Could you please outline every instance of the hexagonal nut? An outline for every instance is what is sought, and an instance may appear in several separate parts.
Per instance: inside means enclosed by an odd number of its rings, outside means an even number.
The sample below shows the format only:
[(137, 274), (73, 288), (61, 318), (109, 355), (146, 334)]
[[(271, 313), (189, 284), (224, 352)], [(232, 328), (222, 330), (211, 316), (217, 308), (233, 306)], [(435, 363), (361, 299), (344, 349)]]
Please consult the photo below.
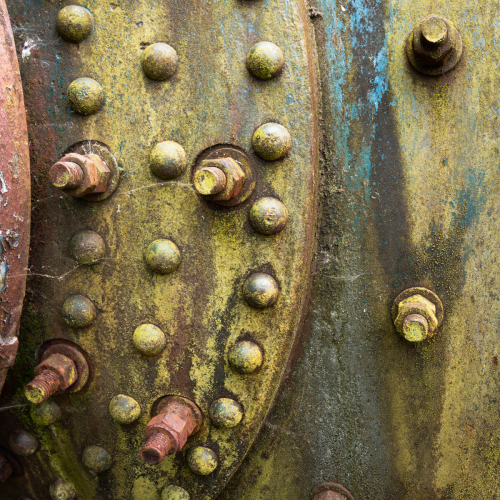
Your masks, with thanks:
[(44, 360), (35, 368), (34, 373), (37, 376), (44, 371), (47, 370), (55, 374), (59, 378), (60, 382), (59, 390), (62, 391), (70, 387), (77, 379), (77, 370), (74, 362), (67, 356), (60, 354), (52, 354)]
[(146, 428), (146, 439), (154, 434), (161, 433), (171, 437), (175, 442), (177, 451), (183, 448), (191, 432), (189, 422), (174, 413), (168, 412), (166, 413), (161, 413), (151, 419)]
[(111, 171), (104, 162), (98, 155), (93, 154), (89, 154), (86, 156), (92, 160), (97, 169), (98, 175), (98, 181), (96, 186), (92, 193), (100, 193), (105, 192), (107, 188), (112, 175)]
[(211, 167), (215, 167), (223, 171), (226, 178), (226, 185), (223, 191), (220, 193), (210, 196), (209, 199), (214, 200), (226, 201), (237, 196), (241, 191), (246, 179), (246, 174), (240, 166), (237, 161), (229, 157), (224, 158), (220, 158), (205, 160), (200, 163), (200, 168)]
[(438, 326), (439, 322), (436, 316), (436, 306), (430, 301), (424, 297), (417, 294), (402, 300), (398, 305), (398, 312), (394, 322), (397, 330), (401, 335), (403, 332), (403, 324), (405, 319), (412, 314), (418, 314), (422, 316), (427, 320), (430, 334), (434, 333)]
[(99, 183), (99, 173), (96, 165), (92, 159), (88, 156), (81, 155), (76, 153), (70, 153), (61, 158), (60, 162), (71, 162), (77, 164), (81, 169), (83, 173), (83, 179), (80, 185), (76, 189), (64, 190), (70, 195), (74, 197), (82, 197), (95, 191)]

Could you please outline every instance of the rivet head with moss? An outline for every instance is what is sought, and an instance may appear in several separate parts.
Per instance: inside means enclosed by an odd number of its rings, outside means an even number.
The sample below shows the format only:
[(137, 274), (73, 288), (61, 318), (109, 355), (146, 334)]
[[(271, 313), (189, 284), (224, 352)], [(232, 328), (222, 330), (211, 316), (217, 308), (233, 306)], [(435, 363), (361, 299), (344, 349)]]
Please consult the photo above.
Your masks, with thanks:
[(80, 295), (72, 295), (66, 299), (62, 307), (62, 314), (65, 321), (71, 328), (82, 328), (90, 326), (95, 321), (97, 312), (95, 306), (91, 300), (84, 296)]
[(166, 239), (159, 239), (152, 242), (145, 251), (145, 259), (149, 268), (156, 273), (164, 275), (174, 272), (179, 266), (181, 261), (181, 257), (179, 249), (175, 243)]
[(112, 398), (109, 405), (109, 410), (111, 415), (114, 420), (121, 424), (129, 424), (138, 419), (141, 413), (141, 408), (138, 402), (133, 398), (129, 396), (120, 394)]
[(282, 125), (275, 123), (266, 123), (258, 128), (255, 132), (252, 139), (252, 145), (255, 152), (261, 158), (268, 161), (274, 161), (283, 158), (287, 153), (291, 146), (291, 138), (287, 129)]
[(245, 299), (250, 306), (257, 308), (266, 308), (272, 306), (277, 301), (279, 294), (279, 286), (275, 279), (271, 276), (265, 273), (256, 273), (247, 278), (243, 287), (243, 294)]
[(60, 10), (56, 19), (56, 28), (60, 36), (66, 41), (74, 43), (79, 43), (89, 37), (93, 30), (93, 20), (90, 11), (84, 7), (74, 5), (70, 5)]
[(162, 81), (167, 79), (173, 76), (177, 69), (179, 60), (175, 49), (166, 43), (154, 43), (145, 49), (141, 57), (141, 64), (144, 72), (149, 78)]
[(162, 491), (161, 496), (161, 500), (190, 500), (190, 496), (188, 492), (184, 489), (178, 486), (170, 485), (165, 487)]
[(227, 428), (232, 428), (238, 425), (241, 421), (243, 417), (243, 410), (240, 404), (234, 400), (229, 398), (220, 398), (214, 401), (210, 409), (210, 414), (212, 422), (218, 427)]
[(197, 446), (189, 450), (187, 459), (188, 465), (193, 472), (199, 475), (208, 475), (216, 469), (218, 464), (218, 458), (215, 452), (209, 448), (201, 446)]
[(133, 343), (135, 348), (140, 352), (145, 355), (151, 356), (159, 354), (166, 347), (166, 337), (163, 331), (158, 327), (152, 324), (143, 324), (136, 328), (133, 334)]
[(256, 44), (251, 48), (247, 55), (246, 62), (248, 71), (257, 78), (264, 80), (270, 79), (278, 75), (282, 70), (284, 63), (284, 58), (283, 53), (279, 46), (271, 42), (265, 41)]
[(105, 244), (103, 239), (97, 232), (90, 230), (84, 230), (75, 234), (71, 240), (70, 245), (70, 253), (73, 259), (77, 261), (79, 264), (90, 265), (94, 264), (104, 257), (105, 253)]
[(83, 115), (89, 115), (95, 113), (103, 106), (105, 95), (102, 87), (95, 79), (85, 77), (74, 80), (69, 86), (67, 92), (67, 96), (71, 109), (76, 112)]
[(173, 141), (165, 141), (157, 144), (150, 153), (150, 167), (152, 172), (159, 177), (168, 180), (170, 180), (175, 178), (182, 174), (186, 167), (186, 155), (185, 151), (181, 145)]
[(37, 449), (39, 444), (37, 438), (31, 433), (25, 430), (21, 429), (15, 429), (9, 436), (9, 447), (11, 451), (17, 455), (24, 456), (29, 456), (33, 454)]
[(284, 228), (288, 221), (288, 210), (282, 202), (274, 198), (266, 197), (258, 200), (252, 207), (249, 214), (249, 220), (252, 227), (256, 232), (265, 235), (273, 235), (278, 233)]
[(76, 496), (76, 491), (73, 486), (69, 483), (59, 478), (50, 484), (49, 491), (50, 495), (53, 500), (73, 500)]
[(30, 416), (34, 423), (40, 426), (47, 426), (51, 425), (57, 421), (61, 416), (61, 411), (58, 405), (52, 401), (48, 400), (40, 404), (36, 404), (31, 406), (30, 411)]
[(103, 448), (99, 446), (92, 445), (86, 447), (83, 452), (82, 457), (82, 462), (88, 469), (97, 474), (101, 473), (111, 468), (112, 464), (112, 458), (108, 451)]
[(244, 340), (236, 342), (229, 350), (228, 359), (230, 364), (238, 373), (248, 374), (253, 372), (262, 365), (263, 357), (261, 348), (255, 343), (251, 341)]

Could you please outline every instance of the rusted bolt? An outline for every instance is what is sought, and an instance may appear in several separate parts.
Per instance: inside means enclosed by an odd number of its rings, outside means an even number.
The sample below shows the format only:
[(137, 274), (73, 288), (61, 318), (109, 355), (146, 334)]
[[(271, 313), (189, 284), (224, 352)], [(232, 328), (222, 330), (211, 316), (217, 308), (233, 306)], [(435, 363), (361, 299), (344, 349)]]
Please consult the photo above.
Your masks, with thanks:
[(193, 472), (199, 475), (209, 475), (218, 467), (218, 458), (216, 453), (208, 447), (200, 446), (196, 446), (189, 451), (187, 459), (188, 465)]
[(407, 54), (411, 64), (418, 71), (427, 75), (433, 76), (442, 74), (454, 68), (460, 60), (463, 50), (461, 37), (458, 31), (452, 22), (440, 16), (435, 15), (431, 15), (421, 21), (408, 37), (407, 44)]
[(38, 441), (36, 437), (31, 433), (25, 430), (21, 429), (15, 429), (9, 436), (9, 446), (12, 452), (17, 455), (24, 456), (28, 456), (33, 454), (37, 450), (38, 446)]
[(434, 293), (424, 288), (411, 288), (403, 292), (395, 299), (392, 311), (393, 320), (397, 330), (403, 337), (412, 342), (420, 342), (428, 339), (432, 337), (442, 322), (443, 316), (443, 308), (440, 300)]
[(197, 432), (201, 426), (202, 420), (202, 414), (198, 407), (188, 399), (176, 396), (171, 396), (163, 399), (158, 406), (158, 413), (155, 417), (151, 419), (146, 428), (146, 442), (140, 452), (141, 458), (147, 463), (151, 465), (159, 464), (166, 456), (177, 452), (181, 450), (185, 444), (189, 436)]
[(49, 179), (53, 186), (60, 189), (70, 195), (77, 198), (100, 193), (104, 193), (107, 189), (111, 178), (111, 171), (101, 158), (97, 155), (93, 154), (89, 154), (83, 155), (75, 153), (70, 153), (61, 158), (58, 162), (53, 165), (49, 173)]
[(279, 286), (275, 279), (271, 276), (265, 273), (255, 273), (248, 277), (245, 282), (243, 288), (243, 294), (246, 301), (250, 306), (261, 309), (270, 307), (277, 301), (279, 294)]
[(346, 488), (339, 484), (329, 482), (325, 482), (318, 485), (313, 488), (312, 492), (312, 496), (313, 500), (353, 500), (353, 496)]
[(93, 27), (93, 23), (92, 16), (89, 10), (84, 7), (73, 5), (65, 7), (59, 11), (56, 20), (56, 27), (59, 34), (64, 40), (74, 43), (79, 43), (88, 37), (92, 33)]
[(8, 478), (12, 476), (14, 469), (12, 464), (8, 458), (1, 453), (0, 454), (0, 483), (5, 482)]
[(69, 358), (61, 354), (56, 353), (48, 357), (39, 364), (35, 369), (35, 378), (25, 387), (25, 396), (31, 403), (39, 404), (45, 401), (51, 396), (57, 392), (62, 392), (71, 386), (77, 380), (77, 373), (75, 363)]
[(228, 157), (205, 160), (202, 161), (198, 169), (194, 172), (193, 179), (193, 183), (196, 190), (199, 194), (214, 202), (222, 201), (225, 202), (237, 197), (242, 191), (246, 178), (246, 174), (235, 159)]
[(73, 500), (76, 496), (76, 491), (73, 486), (69, 483), (59, 478), (50, 484), (49, 491), (50, 495), (53, 500)]

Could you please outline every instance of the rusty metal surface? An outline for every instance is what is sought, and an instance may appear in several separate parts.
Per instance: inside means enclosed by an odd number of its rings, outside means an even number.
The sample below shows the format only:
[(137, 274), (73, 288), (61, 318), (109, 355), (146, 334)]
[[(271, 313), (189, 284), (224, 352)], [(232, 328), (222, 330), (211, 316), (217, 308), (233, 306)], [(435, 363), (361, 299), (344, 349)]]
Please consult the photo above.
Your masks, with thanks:
[(0, 264), (0, 393), (3, 387), (8, 368), (14, 364), (18, 345), (17, 337), (24, 295), (27, 272), (30, 222), (30, 179), (28, 137), (22, 87), (12, 31), (5, 0), (0, 0), (0, 65), (2, 69), (0, 77)]
[[(31, 379), (40, 344), (55, 338), (79, 345), (88, 356), (90, 375), (86, 386), (78, 393), (53, 396), (62, 416), (44, 428), (31, 421), (29, 409), (0, 413), (1, 426), (22, 425), (39, 438), (39, 450), (25, 460), (30, 465), (23, 480), (8, 480), (2, 492), (8, 500), (22, 494), (41, 500), (49, 499), (49, 487), (75, 490), (82, 499), (158, 499), (164, 486), (179, 485), (197, 499), (215, 499), (241, 461), (258, 433), (280, 383), (306, 301), (313, 239), (317, 157), (315, 65), (306, 9), (302, 1), (230, 2), (195, 0), (187, 2), (86, 0), (79, 3), (91, 12), (94, 32), (79, 44), (62, 41), (54, 27), (58, 11), (70, 2), (46, 2), (41, 10), (39, 0), (10, 1), (29, 113), (34, 195), (32, 271), (23, 328), (29, 341), (20, 351), (15, 377), (10, 377), (3, 394), (13, 404), (23, 403), (22, 388)], [(108, 198), (92, 201), (73, 197), (49, 184), (49, 169), (68, 152), (74, 153), (75, 144), (92, 155), (95, 143), (107, 147), (117, 161), (121, 174), (120, 184)], [(140, 459), (146, 427), (160, 398), (171, 395), (184, 396), (199, 405), (204, 417), (200, 431), (188, 438), (184, 450), (165, 458), (159, 465), (149, 466)], [(196, 163), (205, 154), (217, 156), (221, 145), (248, 159), (251, 169), (233, 207), (221, 207), (202, 198), (191, 186)], [(267, 81), (258, 80), (247, 70), (246, 57), (253, 44), (266, 39), (283, 48), (284, 68)], [(257, 234), (249, 223), (249, 212), (256, 201), (264, 197), (277, 199), (286, 207), (288, 222), (270, 235)], [(141, 68), (143, 49), (157, 42), (168, 43), (177, 52), (178, 64), (164, 81), (148, 79)], [(101, 85), (106, 98), (87, 115), (68, 101), (68, 85), (81, 78), (91, 78)], [(265, 123), (280, 124), (290, 137), (268, 162), (257, 155), (252, 144), (255, 131)], [(214, 400), (230, 398), (243, 408), (243, 418), (232, 428), (213, 425), (209, 412)], [(167, 148), (167, 154), (180, 153), (165, 177), (158, 177), (149, 162), (154, 146), (167, 140), (181, 146)], [(112, 466), (98, 475), (90, 472), (80, 458), (88, 446), (100, 446), (111, 456)], [(92, 230), (104, 240), (105, 253), (79, 264), (74, 248)], [(248, 277), (264, 275), (271, 286), (271, 298), (257, 286), (253, 291), (255, 308), (245, 301), (242, 288)], [(259, 345), (261, 352), (229, 364), (228, 353), (241, 339)], [(134, 332), (145, 323), (147, 328), (135, 338)], [(71, 90), (70, 99), (82, 98)], [(146, 343), (159, 339), (151, 349)]]

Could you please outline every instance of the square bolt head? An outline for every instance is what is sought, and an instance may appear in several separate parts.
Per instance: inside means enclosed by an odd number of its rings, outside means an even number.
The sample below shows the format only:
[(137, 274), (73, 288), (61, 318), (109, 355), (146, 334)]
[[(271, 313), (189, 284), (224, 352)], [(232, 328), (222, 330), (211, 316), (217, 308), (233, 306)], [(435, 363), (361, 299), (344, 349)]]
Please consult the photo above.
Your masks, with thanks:
[(49, 371), (55, 374), (59, 378), (60, 382), (59, 390), (64, 390), (70, 387), (77, 379), (77, 372), (75, 364), (70, 358), (62, 354), (56, 354), (51, 355), (44, 360), (34, 369), (35, 377), (44, 371)]
[(395, 326), (399, 333), (402, 333), (404, 320), (411, 314), (418, 314), (422, 316), (427, 320), (429, 328), (429, 333), (433, 333), (437, 328), (439, 323), (436, 314), (436, 306), (429, 300), (422, 296), (417, 294), (409, 297), (399, 302), (397, 315), (394, 321)]

